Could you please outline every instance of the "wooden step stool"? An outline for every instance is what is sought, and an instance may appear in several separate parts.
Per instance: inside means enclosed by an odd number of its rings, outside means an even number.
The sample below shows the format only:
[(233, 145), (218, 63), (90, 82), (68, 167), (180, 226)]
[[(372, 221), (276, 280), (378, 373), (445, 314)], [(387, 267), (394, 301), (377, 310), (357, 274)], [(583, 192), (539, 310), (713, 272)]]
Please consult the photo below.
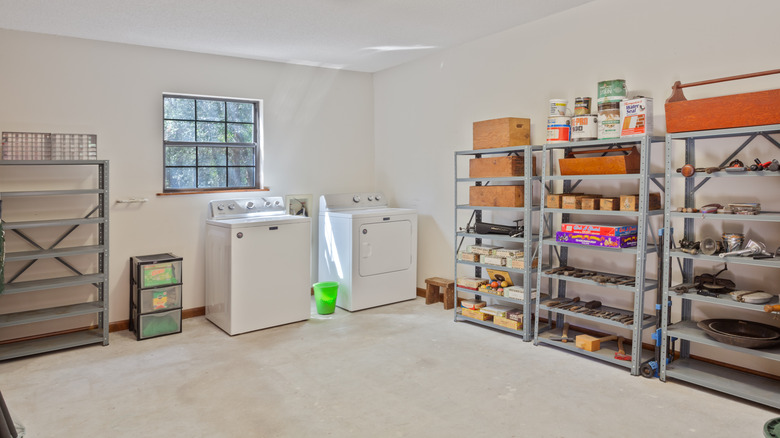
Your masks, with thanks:
[(430, 304), (443, 301), (444, 305), (444, 309), (454, 309), (454, 281), (437, 277), (433, 277), (431, 278), (425, 279), (426, 287), (426, 304)]

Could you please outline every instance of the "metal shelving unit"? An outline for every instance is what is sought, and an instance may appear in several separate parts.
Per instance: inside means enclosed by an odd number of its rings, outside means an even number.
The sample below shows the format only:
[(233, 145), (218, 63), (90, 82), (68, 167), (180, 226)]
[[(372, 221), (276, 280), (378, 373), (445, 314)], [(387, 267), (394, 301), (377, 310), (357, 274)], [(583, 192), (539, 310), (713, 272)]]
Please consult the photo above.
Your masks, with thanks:
[[(539, 146), (516, 146), (511, 147), (471, 150), (455, 152), (455, 198), (456, 202), (455, 213), (455, 243), (456, 249), (454, 269), (456, 279), (454, 321), (463, 321), (504, 331), (520, 337), (526, 342), (532, 340), (531, 320), (535, 300), (531, 299), (531, 292), (533, 285), (532, 276), (538, 272), (538, 268), (533, 268), (532, 262), (537, 256), (534, 243), (538, 240), (538, 236), (532, 234), (532, 214), (539, 211), (539, 206), (533, 206), (533, 183), (541, 181), (541, 176), (533, 176), (534, 153), (539, 153), (543, 149)], [(474, 267), (474, 276), (481, 277), (481, 269), (496, 269), (522, 275), (522, 285), (524, 292), (524, 299), (520, 300), (488, 293), (483, 293), (457, 286), (458, 265)], [(503, 327), (488, 321), (481, 321), (463, 316), (457, 304), (459, 295), (464, 296), (464, 294), (471, 298), (489, 297), (505, 303), (523, 306), (523, 328), (519, 331)], [(466, 204), (458, 204), (458, 185), (465, 183), (477, 185), (487, 185), (494, 182), (522, 184), (524, 188), (523, 195), (524, 200), (523, 207), (496, 207), (474, 206)], [(473, 241), (477, 246), (485, 240), (522, 244), (524, 253), (524, 268), (520, 269), (459, 260), (457, 256), (458, 249), (469, 241)], [(511, 177), (467, 178), (458, 177), (458, 157), (481, 158), (487, 155), (498, 156), (518, 155), (523, 158), (524, 169), (523, 176)], [(522, 237), (494, 234), (480, 234), (457, 230), (464, 223), (459, 223), (459, 212), (471, 211), (473, 220), (482, 221), (482, 211), (509, 212), (519, 215), (524, 221), (524, 232)], [(539, 258), (539, 266), (543, 265)]]
[[(2, 308), (3, 297), (18, 294), (30, 294), (30, 299), (34, 300), (37, 291), (85, 285), (93, 285), (98, 291), (92, 301), (17, 312), (0, 314), (0, 329), (26, 324), (31, 324), (89, 314), (97, 315), (97, 327), (62, 334), (11, 341), (0, 344), (0, 360), (4, 360), (79, 346), (98, 343), (108, 345), (109, 340), (108, 325), (108, 226), (109, 222), (108, 199), (109, 163), (102, 160), (78, 160), (56, 161), (27, 160), (23, 161), (2, 160), (0, 166), (94, 166), (96, 187), (89, 189), (67, 190), (0, 191), (0, 199), (40, 197), (65, 197), (95, 195), (96, 201), (91, 211), (83, 217), (44, 220), (3, 222), (6, 236), (13, 235), (27, 242), (35, 250), (6, 252), (5, 263), (22, 262), (21, 268), (13, 275), (6, 274), (4, 290), (0, 296), (0, 308)], [(19, 276), (30, 269), (38, 260), (51, 259), (66, 267), (73, 275), (63, 277), (18, 281)], [(67, 237), (80, 226), (97, 226), (97, 244), (71, 247), (58, 247)], [(30, 229), (55, 228), (67, 228), (48, 248), (38, 243), (28, 234)], [(82, 273), (68, 261), (69, 256), (97, 256), (97, 273)]]
[[(553, 300), (567, 300), (567, 289), (576, 284), (602, 287), (610, 292), (602, 295), (607, 299), (617, 291), (633, 295), (633, 308), (623, 309), (603, 305), (598, 309), (630, 315), (643, 315), (628, 324), (595, 316), (590, 316), (548, 306), (545, 300), (536, 303), (534, 327), (534, 342), (555, 347), (629, 368), (632, 375), (638, 375), (642, 364), (652, 359), (652, 353), (642, 350), (643, 331), (658, 324), (656, 316), (644, 313), (645, 293), (657, 289), (657, 281), (646, 278), (647, 256), (656, 253), (658, 243), (649, 218), (663, 214), (663, 210), (648, 211), (649, 190), (652, 182), (662, 191), (664, 186), (657, 180), (665, 175), (650, 173), (650, 153), (652, 143), (661, 143), (664, 137), (638, 136), (615, 139), (546, 144), (543, 149), (542, 180), (542, 197), (540, 234), (554, 230), (555, 218), (560, 218), (561, 222), (569, 222), (572, 216), (592, 216), (629, 218), (637, 221), (637, 246), (632, 248), (608, 248), (558, 242), (553, 237), (540, 239), (540, 257), (554, 254), (559, 267), (568, 265), (569, 250), (593, 252), (595, 258), (604, 253), (619, 253), (635, 259), (634, 286), (602, 284), (589, 279), (542, 272), (537, 277), (537, 289), (541, 290), (543, 280), (547, 281)], [(590, 181), (638, 182), (639, 211), (576, 210), (545, 207), (546, 191), (551, 190), (553, 182), (562, 182), (564, 193), (571, 193), (581, 184)], [(556, 153), (561, 151), (565, 154), (575, 149), (592, 148), (619, 148), (636, 145), (640, 152), (640, 172), (635, 174), (599, 175), (553, 175), (547, 173), (547, 169), (553, 169), (545, 161)], [(631, 342), (630, 361), (616, 359), (615, 354), (618, 350), (616, 342), (602, 342), (600, 351), (590, 352), (576, 347), (574, 342), (563, 343), (553, 339), (562, 336), (563, 323), (574, 319), (587, 323), (604, 324), (619, 335), (618, 330), (629, 330)], [(568, 335), (571, 339), (579, 333), (570, 329)], [(543, 311), (547, 314), (547, 322), (542, 325)], [(557, 281), (557, 290), (552, 284)]]
[[(751, 349), (734, 346), (716, 341), (698, 327), (692, 317), (693, 306), (711, 306), (763, 313), (763, 305), (736, 302), (726, 294), (718, 296), (706, 296), (691, 292), (681, 294), (674, 291), (677, 285), (670, 285), (672, 266), (677, 265), (681, 271), (683, 284), (693, 282), (695, 263), (706, 262), (722, 263), (726, 261), (729, 265), (752, 266), (764, 269), (780, 269), (780, 258), (754, 260), (748, 257), (732, 257), (724, 258), (699, 254), (693, 255), (674, 249), (671, 233), (664, 233), (663, 245), (669, 256), (663, 259), (663, 303), (671, 303), (672, 298), (679, 298), (680, 310), (680, 322), (669, 323), (671, 306), (662, 306), (661, 358), (670, 357), (670, 361), (662, 360), (659, 366), (659, 377), (663, 382), (670, 378), (687, 382), (780, 409), (780, 376), (772, 378), (734, 369), (691, 357), (691, 343), (699, 344), (731, 351), (758, 358), (780, 361), (780, 347), (760, 349)], [(664, 229), (671, 229), (673, 222), (683, 223), (683, 236), (691, 241), (695, 239), (694, 226), (698, 223), (761, 222), (780, 223), (780, 212), (762, 212), (757, 215), (744, 215), (683, 213), (674, 211), (670, 200), (674, 182), (684, 185), (684, 203), (686, 208), (696, 207), (696, 194), (711, 178), (740, 180), (753, 178), (763, 186), (761, 193), (772, 197), (773, 192), (765, 186), (772, 184), (775, 188), (780, 180), (780, 172), (744, 172), (738, 173), (719, 171), (708, 174), (697, 173), (687, 178), (675, 172), (671, 157), (675, 149), (675, 141), (685, 141), (684, 159), (686, 163), (695, 164), (697, 140), (732, 138), (740, 144), (721, 166), (726, 165), (757, 138), (761, 138), (780, 149), (780, 142), (769, 135), (780, 135), (780, 124), (751, 127), (667, 134), (665, 173), (666, 192)], [(671, 358), (672, 342), (680, 341), (679, 358)], [(776, 295), (768, 304), (779, 304)]]

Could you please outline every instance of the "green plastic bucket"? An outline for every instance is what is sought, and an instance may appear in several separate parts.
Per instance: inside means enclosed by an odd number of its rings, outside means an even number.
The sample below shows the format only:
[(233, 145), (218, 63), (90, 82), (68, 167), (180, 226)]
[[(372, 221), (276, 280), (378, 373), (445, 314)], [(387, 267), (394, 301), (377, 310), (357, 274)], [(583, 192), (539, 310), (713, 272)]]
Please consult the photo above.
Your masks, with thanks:
[(338, 282), (320, 282), (313, 285), (317, 312), (322, 315), (334, 313), (338, 289)]

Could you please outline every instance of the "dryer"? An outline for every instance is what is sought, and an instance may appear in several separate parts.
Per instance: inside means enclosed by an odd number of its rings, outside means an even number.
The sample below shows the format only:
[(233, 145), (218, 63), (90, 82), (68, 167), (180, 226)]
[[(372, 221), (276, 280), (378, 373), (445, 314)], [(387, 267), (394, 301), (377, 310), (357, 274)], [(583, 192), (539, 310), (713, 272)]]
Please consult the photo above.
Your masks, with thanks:
[(417, 214), (415, 210), (402, 208), (389, 208), (387, 202), (381, 193), (351, 193), (320, 196), (318, 265), (319, 269), (319, 281), (337, 281), (339, 285), (336, 305), (350, 312), (416, 298), (417, 252)]

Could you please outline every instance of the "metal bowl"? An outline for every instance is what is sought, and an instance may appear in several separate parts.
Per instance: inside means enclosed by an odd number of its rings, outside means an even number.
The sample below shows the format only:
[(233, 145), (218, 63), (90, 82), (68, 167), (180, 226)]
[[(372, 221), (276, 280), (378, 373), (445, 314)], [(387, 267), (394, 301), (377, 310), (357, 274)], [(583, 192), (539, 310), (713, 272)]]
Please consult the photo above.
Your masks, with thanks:
[(766, 348), (780, 343), (780, 329), (764, 324), (748, 321), (732, 319), (709, 319), (698, 322), (697, 326), (717, 341), (736, 346), (746, 348)]

